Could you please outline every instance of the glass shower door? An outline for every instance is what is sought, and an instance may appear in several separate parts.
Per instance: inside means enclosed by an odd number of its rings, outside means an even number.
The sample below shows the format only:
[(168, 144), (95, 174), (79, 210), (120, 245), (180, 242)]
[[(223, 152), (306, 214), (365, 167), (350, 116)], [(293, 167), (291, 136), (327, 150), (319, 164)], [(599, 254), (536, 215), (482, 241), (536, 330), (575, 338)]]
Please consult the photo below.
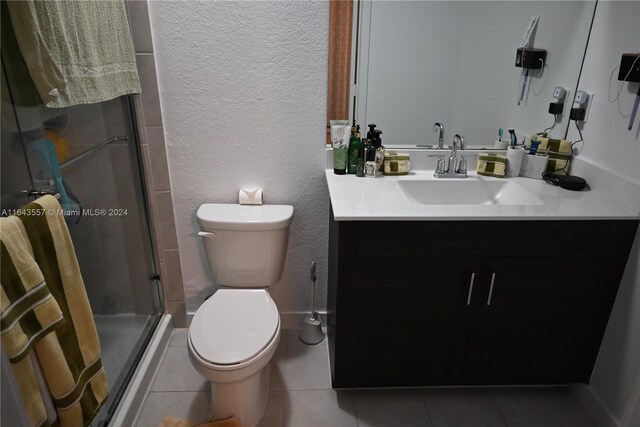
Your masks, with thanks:
[(92, 425), (103, 425), (111, 415), (163, 311), (161, 294), (152, 249), (140, 153), (130, 97), (121, 97), (110, 101), (59, 109), (50, 109), (42, 106), (21, 58), (14, 54), (15, 46), (3, 18), (2, 41), (2, 117), (1, 164), (2, 209), (21, 207), (40, 194), (55, 194), (66, 211), (66, 219), (78, 259), (100, 339), (103, 363), (108, 376), (110, 391), (109, 401)]

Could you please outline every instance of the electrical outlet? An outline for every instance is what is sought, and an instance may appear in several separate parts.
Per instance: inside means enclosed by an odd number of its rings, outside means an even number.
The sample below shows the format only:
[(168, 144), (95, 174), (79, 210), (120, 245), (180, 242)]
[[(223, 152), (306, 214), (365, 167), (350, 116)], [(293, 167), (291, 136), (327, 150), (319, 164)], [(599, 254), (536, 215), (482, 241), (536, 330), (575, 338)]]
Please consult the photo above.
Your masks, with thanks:
[(563, 102), (567, 93), (567, 90), (562, 87), (558, 86), (554, 88), (553, 97), (554, 98), (560, 103)]
[(571, 99), (570, 97), (571, 91), (564, 88), (565, 87), (558, 86), (554, 88), (553, 97), (556, 101), (549, 104), (548, 113), (555, 115), (563, 116), (568, 108), (572, 106), (565, 100)]
[(585, 110), (584, 117), (582, 120), (578, 120), (582, 123), (586, 123), (588, 120), (590, 110), (593, 103), (594, 94), (583, 90), (578, 90), (576, 94), (574, 101), (574, 105), (577, 105), (577, 107)]
[(576, 96), (574, 100), (574, 103), (578, 104), (582, 107), (584, 107), (587, 102), (589, 101), (590, 95), (585, 91), (579, 90), (576, 94)]

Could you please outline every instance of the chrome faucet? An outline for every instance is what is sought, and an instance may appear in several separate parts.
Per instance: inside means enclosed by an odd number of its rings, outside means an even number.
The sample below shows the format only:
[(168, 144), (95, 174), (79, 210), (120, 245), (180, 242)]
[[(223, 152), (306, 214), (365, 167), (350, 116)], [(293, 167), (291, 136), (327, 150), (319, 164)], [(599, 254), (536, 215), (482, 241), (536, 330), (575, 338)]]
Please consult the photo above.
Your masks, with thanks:
[(436, 121), (433, 128), (433, 132), (439, 132), (438, 146), (439, 150), (444, 148), (444, 127), (441, 123), (437, 122)]
[[(459, 134), (455, 134), (453, 140), (453, 145), (454, 153), (457, 160), (457, 154), (455, 151), (456, 143), (458, 143), (460, 152), (466, 151), (466, 145), (465, 138)], [(467, 161), (461, 153), (460, 155), (460, 159), (457, 163), (455, 173), (464, 174), (466, 178), (467, 170)]]
[(447, 162), (442, 159), (438, 161), (434, 176), (438, 178), (467, 178), (467, 160), (461, 155), (460, 161), (458, 158), (458, 147), (461, 152), (466, 149), (465, 138), (457, 134), (453, 137), (453, 141), (450, 155)]

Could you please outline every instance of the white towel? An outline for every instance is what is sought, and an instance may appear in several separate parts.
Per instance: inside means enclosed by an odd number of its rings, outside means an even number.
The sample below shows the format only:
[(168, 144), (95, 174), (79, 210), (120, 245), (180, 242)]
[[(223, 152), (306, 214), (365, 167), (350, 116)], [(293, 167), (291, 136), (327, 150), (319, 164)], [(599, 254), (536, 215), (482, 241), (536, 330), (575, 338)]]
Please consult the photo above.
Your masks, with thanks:
[(126, 94), (141, 93), (132, 41), (123, 0), (73, 1), (54, 1), (23, 0), (7, 2), (17, 40), (31, 77), (46, 107), (58, 108), (106, 101)]

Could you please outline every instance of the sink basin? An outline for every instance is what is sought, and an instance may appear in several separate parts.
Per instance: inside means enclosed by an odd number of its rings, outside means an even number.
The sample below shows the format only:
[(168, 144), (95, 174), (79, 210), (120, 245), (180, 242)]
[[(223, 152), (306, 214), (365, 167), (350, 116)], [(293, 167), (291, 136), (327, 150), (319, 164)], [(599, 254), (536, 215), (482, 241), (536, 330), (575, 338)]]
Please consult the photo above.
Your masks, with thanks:
[(460, 180), (402, 180), (398, 181), (399, 186), (412, 202), (424, 205), (544, 205), (542, 201), (521, 186), (511, 181), (484, 181), (468, 179)]

